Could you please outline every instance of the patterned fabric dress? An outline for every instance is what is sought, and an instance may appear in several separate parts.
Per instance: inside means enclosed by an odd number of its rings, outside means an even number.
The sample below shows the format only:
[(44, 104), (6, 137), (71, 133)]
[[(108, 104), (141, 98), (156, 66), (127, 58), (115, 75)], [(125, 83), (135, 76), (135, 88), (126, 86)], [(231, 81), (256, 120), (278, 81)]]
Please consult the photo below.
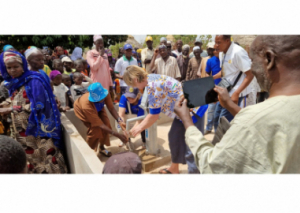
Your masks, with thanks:
[[(176, 118), (180, 118), (175, 114), (174, 109), (176, 102), (180, 100), (180, 98), (184, 96), (182, 86), (180, 82), (173, 78), (165, 75), (153, 74), (148, 74), (148, 85), (147, 85), (149, 105), (150, 114), (159, 114), (160, 112), (171, 118)], [(200, 107), (196, 107), (192, 109), (193, 112), (201, 117), (200, 112)], [(192, 113), (189, 114), (193, 117), (193, 121), (195, 119)]]
[(27, 96), (24, 85), (14, 92), (11, 98), (12, 102), (13, 111), (11, 114), (12, 123), (11, 124), (11, 136), (19, 142), (20, 142), (24, 149), (26, 153), (28, 165), (28, 173), (67, 173), (67, 168), (63, 157), (60, 151), (53, 143), (52, 138), (42, 137), (26, 136), (26, 130), (28, 125), (28, 121), (31, 110), (30, 106), (30, 102)]

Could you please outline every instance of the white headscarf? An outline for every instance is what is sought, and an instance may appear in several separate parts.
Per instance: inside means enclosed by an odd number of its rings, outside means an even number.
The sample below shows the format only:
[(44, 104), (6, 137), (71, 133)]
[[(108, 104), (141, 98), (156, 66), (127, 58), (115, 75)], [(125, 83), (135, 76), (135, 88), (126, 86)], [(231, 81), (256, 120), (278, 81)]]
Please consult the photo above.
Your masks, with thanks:
[(26, 60), (27, 60), (32, 53), (38, 53), (40, 50), (36, 48), (30, 48), (32, 49), (27, 49), (24, 54), (25, 54)]
[(197, 49), (201, 50), (199, 46), (195, 46), (193, 49), (193, 51), (197, 50)]
[(187, 44), (185, 44), (182, 48), (182, 50), (186, 50), (184, 49), (190, 50), (190, 46)]

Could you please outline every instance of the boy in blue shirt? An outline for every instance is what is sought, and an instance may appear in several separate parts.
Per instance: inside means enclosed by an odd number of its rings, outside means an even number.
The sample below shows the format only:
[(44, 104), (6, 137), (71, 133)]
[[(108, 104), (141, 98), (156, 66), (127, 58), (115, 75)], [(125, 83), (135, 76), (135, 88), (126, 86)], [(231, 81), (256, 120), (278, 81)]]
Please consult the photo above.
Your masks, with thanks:
[[(212, 57), (209, 59), (208, 60), (206, 66), (206, 76), (212, 76), (214, 79), (215, 85), (219, 85), (218, 84), (221, 80), (221, 70), (219, 56), (219, 51), (218, 51), (214, 49), (212, 53), (213, 53)], [(216, 107), (216, 103), (211, 103), (208, 108), (207, 123), (204, 135), (208, 134), (212, 132), (212, 128), (214, 124), (214, 112)]]
[[(137, 117), (145, 115), (144, 114), (144, 110), (138, 106), (141, 104), (141, 95), (138, 88), (133, 88), (135, 87), (128, 86), (126, 89), (126, 93), (121, 96), (119, 104), (119, 115), (125, 123), (126, 122), (125, 115), (126, 114), (133, 114), (137, 115)], [(144, 131), (140, 133), (142, 134), (141, 135), (143, 143), (144, 143), (143, 148), (145, 148), (145, 144), (146, 140), (145, 135), (145, 131)], [(120, 142), (119, 146), (121, 147), (125, 144), (122, 142)], [(135, 126), (139, 124), (141, 121), (141, 120), (136, 122)]]

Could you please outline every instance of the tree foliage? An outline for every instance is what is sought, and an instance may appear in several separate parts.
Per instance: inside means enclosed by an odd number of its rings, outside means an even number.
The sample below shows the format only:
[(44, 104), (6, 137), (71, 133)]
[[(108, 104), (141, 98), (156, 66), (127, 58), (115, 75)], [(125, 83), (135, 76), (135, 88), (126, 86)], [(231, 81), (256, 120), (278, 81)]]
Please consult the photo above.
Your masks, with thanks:
[[(162, 37), (166, 37), (168, 35), (148, 35), (146, 36), (151, 36), (153, 40), (153, 47), (155, 48), (159, 46), (160, 42), (160, 38)], [(146, 47), (146, 42), (144, 42), (143, 47)]]
[(125, 44), (125, 42), (120, 42), (122, 43), (116, 43), (116, 44), (109, 47), (110, 51), (111, 49), (112, 55), (115, 59), (116, 58), (118, 57), (119, 53), (119, 48), (124, 46)]
[[(52, 49), (57, 46), (62, 46), (66, 49), (70, 49), (72, 50), (76, 47), (86, 48), (87, 47), (91, 48), (93, 45), (93, 35), (0, 35), (0, 41), (2, 45), (9, 44), (13, 46), (18, 50), (22, 49), (26, 49), (30, 46), (35, 46), (41, 48), (44, 46), (47, 46)], [(102, 35), (104, 42), (104, 46), (107, 47), (126, 40), (128, 36), (126, 35)]]

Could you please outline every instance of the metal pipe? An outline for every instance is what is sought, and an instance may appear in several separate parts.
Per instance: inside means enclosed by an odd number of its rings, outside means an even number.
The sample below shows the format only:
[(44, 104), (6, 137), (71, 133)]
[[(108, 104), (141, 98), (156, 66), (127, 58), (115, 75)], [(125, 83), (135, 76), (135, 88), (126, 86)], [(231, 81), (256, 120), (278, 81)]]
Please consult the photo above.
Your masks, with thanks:
[(126, 120), (126, 130), (129, 130), (130, 126), (129, 127), (129, 123), (140, 120), (143, 120), (146, 116), (147, 115), (142, 115), (144, 116), (141, 116), (129, 119)]

